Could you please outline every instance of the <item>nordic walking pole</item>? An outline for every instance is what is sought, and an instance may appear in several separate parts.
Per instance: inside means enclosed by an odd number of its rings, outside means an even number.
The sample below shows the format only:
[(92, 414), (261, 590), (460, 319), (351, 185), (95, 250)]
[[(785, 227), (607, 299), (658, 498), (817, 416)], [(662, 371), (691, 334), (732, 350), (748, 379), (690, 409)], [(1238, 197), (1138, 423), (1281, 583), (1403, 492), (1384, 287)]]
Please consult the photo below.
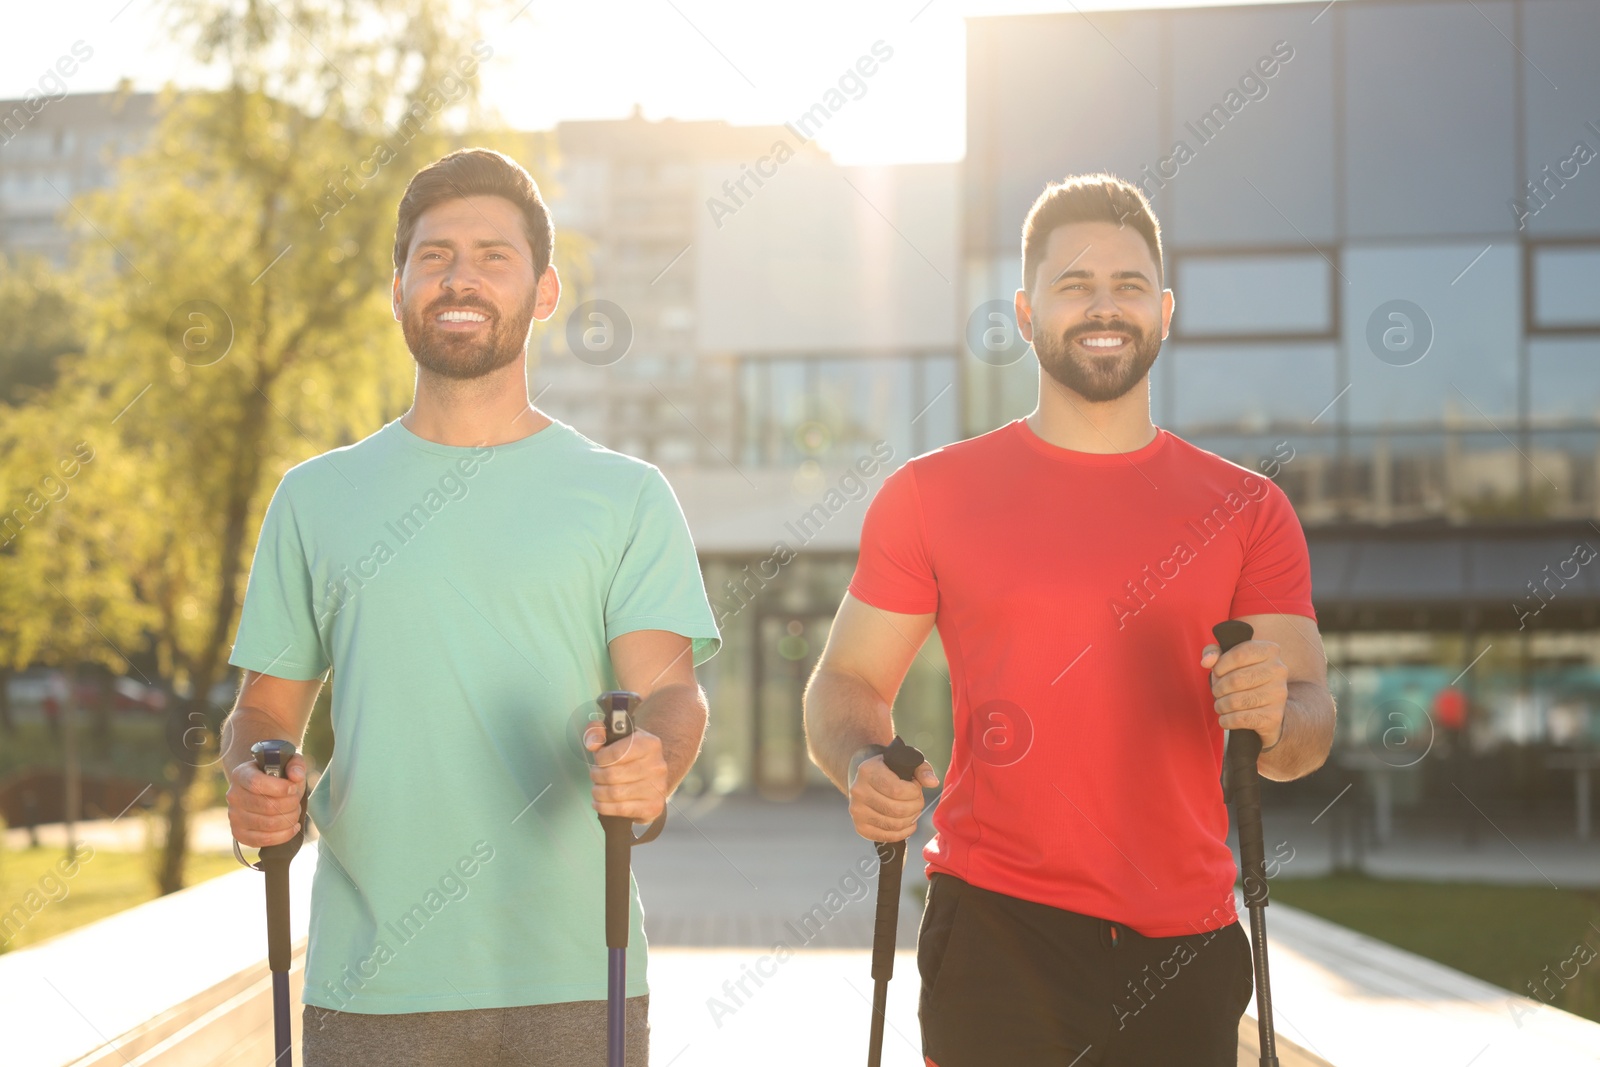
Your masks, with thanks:
[[(1266, 872), (1257, 761), (1262, 747), (1260, 735), (1250, 728), (1229, 731), (1226, 774), (1238, 831), (1244, 896), (1250, 916), (1261, 1067), (1280, 1067), (1275, 1045), (1264, 909), (1268, 904), (1269, 890)], [(1253, 627), (1241, 621), (1227, 620), (1214, 626), (1212, 631), (1223, 654), (1253, 637)]]
[[(906, 841), (876, 842), (876, 848), (880, 863), (871, 967), (874, 989), (868, 1060), (869, 1067), (879, 1067), (880, 1062), (886, 1012), (888, 984), (893, 974), (899, 910), (899, 897), (906, 846)], [(896, 736), (881, 754), (885, 764), (903, 780), (913, 781), (917, 770), (925, 760), (922, 753)]]
[[(636, 838), (632, 830), (632, 820), (626, 816), (600, 816), (605, 836), (605, 929), (608, 952), (607, 1067), (624, 1067), (626, 1050), (625, 1006), (626, 1002), (626, 950), (628, 945), (630, 921), (631, 847), (653, 840), (664, 827), (666, 812), (662, 813), (646, 831)], [(603, 712), (604, 744), (609, 745), (629, 737), (634, 731), (632, 712), (641, 699), (635, 692), (609, 691), (596, 700)]]
[[(290, 940), (289, 865), (301, 847), (304, 837), (304, 800), (302, 800), (301, 825), (294, 837), (283, 843), (261, 847), (256, 868), (264, 872), (266, 880), (266, 912), (268, 933), (269, 963), (273, 986), (275, 1054), (274, 1067), (292, 1067), (291, 1004), (288, 976), (291, 954)], [(256, 743), (251, 749), (258, 769), (275, 777), (286, 778), (288, 761), (295, 755), (295, 745), (285, 740), (267, 740)]]

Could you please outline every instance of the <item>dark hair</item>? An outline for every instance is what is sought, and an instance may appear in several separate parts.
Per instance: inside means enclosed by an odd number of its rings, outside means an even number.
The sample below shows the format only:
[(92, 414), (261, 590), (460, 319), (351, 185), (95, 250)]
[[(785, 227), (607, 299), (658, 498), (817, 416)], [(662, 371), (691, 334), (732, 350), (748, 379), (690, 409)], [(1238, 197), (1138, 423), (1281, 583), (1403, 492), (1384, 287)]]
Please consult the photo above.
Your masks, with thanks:
[(465, 148), (450, 153), (421, 169), (413, 176), (399, 204), (394, 259), (396, 271), (402, 269), (419, 219), (425, 211), (443, 202), (481, 195), (501, 196), (518, 206), (522, 212), (524, 232), (532, 252), (535, 277), (541, 276), (549, 264), (553, 245), (553, 226), (536, 184), (527, 171), (513, 160), (499, 152), (483, 148)]
[(1164, 278), (1164, 266), (1159, 223), (1147, 198), (1137, 186), (1106, 172), (1070, 176), (1061, 182), (1051, 182), (1033, 203), (1023, 225), (1023, 289), (1031, 291), (1036, 269), (1043, 258), (1050, 234), (1061, 225), (1083, 222), (1105, 222), (1130, 225), (1144, 237), (1158, 268), (1158, 283)]

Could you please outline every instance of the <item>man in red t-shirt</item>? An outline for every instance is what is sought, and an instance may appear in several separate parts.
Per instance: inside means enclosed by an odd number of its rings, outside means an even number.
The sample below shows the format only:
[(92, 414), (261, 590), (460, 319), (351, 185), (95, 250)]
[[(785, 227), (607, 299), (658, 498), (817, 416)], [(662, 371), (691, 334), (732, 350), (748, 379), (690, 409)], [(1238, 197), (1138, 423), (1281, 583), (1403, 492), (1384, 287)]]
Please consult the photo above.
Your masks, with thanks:
[[(1174, 295), (1164, 287), (1159, 224), (1137, 187), (1104, 174), (1050, 185), (1032, 207), (1023, 230), (1023, 287), (1015, 296), (1017, 324), (1040, 361), (1038, 404), (1031, 414), (978, 437), (917, 456), (884, 481), (865, 518), (857, 567), (804, 700), (811, 757), (846, 794), (857, 832), (877, 842), (908, 838), (938, 775), (924, 763), (915, 783), (901, 782), (876, 753), (894, 735), (890, 707), (912, 659), (936, 624), (950, 668), (955, 728), (951, 760), (925, 856), (931, 884), (918, 947), (924, 1056), (937, 1067), (1021, 1064), (1235, 1067), (1238, 1022), (1252, 994), (1249, 945), (1234, 915), (1234, 867), (1220, 782), (1225, 729), (1252, 728), (1262, 736), (1261, 774), (1286, 781), (1316, 770), (1330, 749), (1335, 717), (1312, 603), (1307, 545), (1292, 506), (1272, 481), (1185, 442), (1151, 423), (1148, 374), (1170, 325)], [(1219, 657), (1209, 627), (1228, 617), (1250, 622), (1256, 637)]]

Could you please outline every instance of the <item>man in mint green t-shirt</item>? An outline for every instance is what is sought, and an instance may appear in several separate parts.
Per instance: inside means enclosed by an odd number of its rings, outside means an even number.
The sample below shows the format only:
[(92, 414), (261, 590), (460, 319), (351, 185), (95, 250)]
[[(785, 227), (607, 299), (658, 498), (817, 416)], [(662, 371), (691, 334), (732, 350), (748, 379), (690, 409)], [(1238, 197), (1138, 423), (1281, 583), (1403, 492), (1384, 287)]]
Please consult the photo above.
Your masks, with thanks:
[[(246, 675), (223, 735), (230, 819), (237, 840), (258, 847), (294, 834), (306, 770), (297, 755), (285, 781), (256, 772), (248, 748), (263, 738), (301, 740), (314, 701), (331, 667), (335, 754), (308, 801), (319, 836), (304, 990), (304, 1060), (308, 1067), (450, 1063), (579, 1065), (603, 1060), (606, 982), (603, 924), (603, 838), (596, 812), (652, 821), (693, 762), (704, 734), (707, 708), (693, 670), (720, 646), (686, 523), (671, 488), (654, 465), (608, 450), (534, 408), (527, 397), (525, 347), (532, 320), (549, 318), (559, 297), (548, 214), (528, 173), (501, 154), (475, 148), (454, 153), (417, 172), (399, 206), (393, 305), (418, 368), (414, 406), (367, 438), (303, 462), (286, 473), (266, 511), (231, 659)], [(634, 741), (601, 751), (597, 729), (578, 734), (599, 693), (614, 688), (641, 693)], [(647, 1062), (646, 956), (636, 890), (627, 978), (630, 1065)]]

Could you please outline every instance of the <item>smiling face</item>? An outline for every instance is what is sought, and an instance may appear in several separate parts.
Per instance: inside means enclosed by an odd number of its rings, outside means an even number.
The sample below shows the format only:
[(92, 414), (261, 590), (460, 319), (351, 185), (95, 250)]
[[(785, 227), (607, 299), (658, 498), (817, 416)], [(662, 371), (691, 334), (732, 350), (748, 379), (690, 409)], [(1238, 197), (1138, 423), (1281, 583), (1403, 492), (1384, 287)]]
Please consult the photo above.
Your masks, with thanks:
[(535, 279), (531, 250), (519, 208), (501, 196), (474, 196), (441, 202), (420, 215), (403, 268), (394, 279), (393, 305), (408, 347), (419, 365), (445, 378), (474, 379), (500, 369), (523, 355), (533, 319), (546, 320), (555, 308), (560, 289), (553, 266)]
[(1173, 295), (1162, 289), (1157, 264), (1144, 237), (1132, 227), (1108, 222), (1083, 222), (1059, 225), (1050, 234), (1029, 289), (1017, 292), (1016, 308), (1021, 335), (1031, 343), (1045, 373), (1089, 402), (1102, 403), (1120, 399), (1145, 379), (1169, 330)]

